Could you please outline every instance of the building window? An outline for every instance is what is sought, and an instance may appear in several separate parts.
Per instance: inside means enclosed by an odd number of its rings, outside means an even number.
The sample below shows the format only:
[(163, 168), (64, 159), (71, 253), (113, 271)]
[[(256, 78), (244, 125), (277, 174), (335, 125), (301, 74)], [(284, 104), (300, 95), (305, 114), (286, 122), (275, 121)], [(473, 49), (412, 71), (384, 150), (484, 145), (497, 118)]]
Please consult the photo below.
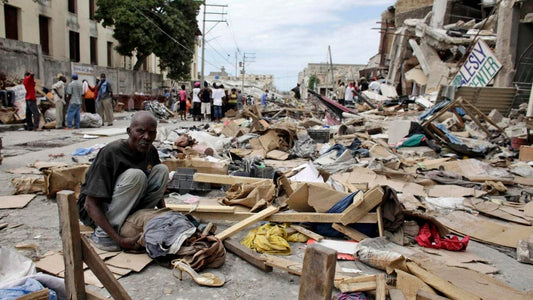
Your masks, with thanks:
[(77, 14), (77, 0), (68, 0), (68, 11), (71, 13)]
[(9, 39), (18, 40), (19, 38), (19, 9), (15, 7), (5, 4), (4, 5), (4, 16), (5, 24), (6, 38)]
[(79, 37), (79, 33), (73, 31), (69, 31), (69, 39), (70, 57), (70, 61), (75, 62), (79, 62), (80, 60), (80, 50)]
[(49, 35), (50, 29), (50, 18), (43, 16), (39, 15), (39, 29), (40, 41), (41, 47), (43, 54), (48, 55), (50, 54), (50, 33)]
[(107, 42), (107, 66), (112, 67), (112, 63), (113, 47), (113, 43), (111, 42)]
[(89, 0), (89, 18), (92, 20), (94, 20), (95, 8), (95, 0)]
[(90, 63), (94, 65), (96, 65), (98, 64), (97, 53), (97, 38), (93, 37), (90, 37)]

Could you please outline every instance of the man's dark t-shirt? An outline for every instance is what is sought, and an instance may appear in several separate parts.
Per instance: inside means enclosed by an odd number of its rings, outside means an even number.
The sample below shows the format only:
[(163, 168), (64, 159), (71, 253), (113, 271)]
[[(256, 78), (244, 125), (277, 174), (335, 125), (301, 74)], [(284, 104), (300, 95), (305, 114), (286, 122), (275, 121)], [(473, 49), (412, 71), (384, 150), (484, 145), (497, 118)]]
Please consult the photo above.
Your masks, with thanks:
[(123, 139), (112, 142), (101, 149), (86, 174), (85, 181), (82, 185), (78, 202), (78, 208), (80, 216), (80, 220), (85, 224), (90, 226), (94, 224), (88, 215), (84, 208), (85, 199), (88, 194), (93, 197), (102, 198), (111, 201), (115, 184), (118, 177), (126, 170), (132, 168), (139, 169), (148, 175), (152, 167), (161, 163), (156, 149), (153, 145), (148, 152), (144, 153), (133, 151), (129, 146), (126, 140)]

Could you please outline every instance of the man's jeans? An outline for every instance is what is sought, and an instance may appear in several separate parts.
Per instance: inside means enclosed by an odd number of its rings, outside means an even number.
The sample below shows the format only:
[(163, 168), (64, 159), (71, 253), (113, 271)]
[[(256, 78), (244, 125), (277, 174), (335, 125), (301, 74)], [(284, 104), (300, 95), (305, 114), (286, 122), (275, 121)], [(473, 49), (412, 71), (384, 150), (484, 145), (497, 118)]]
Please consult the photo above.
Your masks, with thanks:
[[(155, 165), (148, 176), (141, 169), (129, 169), (122, 173), (118, 178), (115, 185), (112, 200), (109, 204), (104, 203), (103, 207), (105, 215), (112, 227), (119, 233), (122, 226), (128, 216), (141, 209), (149, 208), (153, 208), (164, 198), (164, 194), (168, 181), (169, 172), (167, 166), (163, 164)], [(95, 235), (99, 237), (104, 237), (108, 235), (98, 226), (95, 231)]]
[(14, 106), (15, 96), (15, 95), (14, 91), (10, 90), (0, 90), (0, 95), (1, 105), (5, 107), (10, 107)]
[(80, 128), (80, 114), (81, 106), (80, 104), (76, 104), (70, 103), (68, 107), (66, 124), (68, 128), (72, 128), (73, 124), (73, 120), (74, 122), (74, 127), (76, 128)]

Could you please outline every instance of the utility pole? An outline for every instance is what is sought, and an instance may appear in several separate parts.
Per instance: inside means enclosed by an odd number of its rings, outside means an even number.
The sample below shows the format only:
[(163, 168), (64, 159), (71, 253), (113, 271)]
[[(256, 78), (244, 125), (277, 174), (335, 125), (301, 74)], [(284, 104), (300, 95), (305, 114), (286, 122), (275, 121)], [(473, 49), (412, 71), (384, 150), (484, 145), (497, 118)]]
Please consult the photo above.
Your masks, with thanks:
[(332, 89), (334, 92), (335, 88), (335, 84), (334, 73), (332, 61), (331, 50), (330, 46), (328, 44), (328, 50), (330, 62), (331, 75), (331, 79)]
[[(203, 14), (202, 37), (202, 50), (201, 73), (201, 81), (202, 83), (205, 79), (205, 38), (208, 32), (214, 28), (218, 23), (225, 22), (224, 16), (228, 14), (224, 12), (224, 8), (228, 7), (228, 5), (207, 4), (205, 0), (203, 0), (204, 10)], [(206, 15), (220, 15), (221, 19), (219, 20), (206, 20)], [(218, 8), (222, 10), (222, 12), (208, 12), (207, 9), (209, 7), (214, 7)], [(206, 22), (216, 23), (206, 33)]]
[(255, 53), (248, 53), (244, 52), (243, 54), (242, 69), (241, 74), (242, 72), (242, 81), (241, 90), (242, 94), (244, 94), (244, 90), (245, 72), (245, 66), (247, 58), (249, 59), (249, 62), (254, 62), (255, 57)]

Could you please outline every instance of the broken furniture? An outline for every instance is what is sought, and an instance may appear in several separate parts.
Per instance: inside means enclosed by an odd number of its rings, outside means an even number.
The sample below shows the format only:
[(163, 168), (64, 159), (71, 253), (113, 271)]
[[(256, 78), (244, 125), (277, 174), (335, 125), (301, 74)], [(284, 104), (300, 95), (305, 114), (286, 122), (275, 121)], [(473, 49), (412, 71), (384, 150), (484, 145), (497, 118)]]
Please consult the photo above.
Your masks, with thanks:
[[(488, 129), (488, 128), (481, 123), (480, 120), (481, 119), (490, 124), (494, 126), (501, 134), (505, 136), (505, 132), (494, 122), (468, 101), (462, 97), (457, 98), (448, 104), (439, 111), (431, 116), (430, 118), (423, 121), (421, 125), (426, 129), (430, 128), (433, 129), (433, 132), (436, 132), (440, 139), (445, 141), (448, 143), (450, 142), (448, 138), (442, 134), (440, 130), (434, 127), (435, 126), (431, 123), (443, 114), (451, 109), (458, 107), (462, 108), (465, 112), (487, 135), (489, 137), (495, 137)], [(430, 133), (434, 138), (434, 136), (430, 131)]]

